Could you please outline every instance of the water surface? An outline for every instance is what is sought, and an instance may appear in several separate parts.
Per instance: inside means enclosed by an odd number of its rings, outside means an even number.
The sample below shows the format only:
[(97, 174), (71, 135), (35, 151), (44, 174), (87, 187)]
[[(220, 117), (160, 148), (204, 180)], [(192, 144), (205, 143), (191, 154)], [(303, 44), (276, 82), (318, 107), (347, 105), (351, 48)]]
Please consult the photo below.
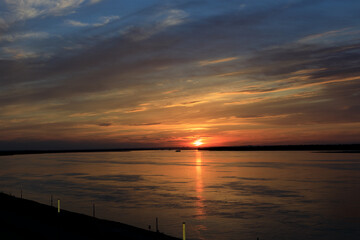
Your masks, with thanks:
[(222, 152), (202, 151), (134, 151), (132, 152), (74, 153), (0, 156), (0, 191), (18, 196), (22, 188), (23, 197), (49, 204), (51, 194), (54, 199), (60, 198), (64, 209), (92, 215), (92, 203), (96, 203), (96, 217), (119, 221), (147, 229), (151, 224), (151, 230), (155, 230), (155, 217), (159, 218), (159, 230), (174, 236), (181, 237), (183, 220), (187, 225), (187, 239), (204, 239), (209, 240), (268, 239), (357, 239), (360, 235), (360, 153), (319, 153), (298, 151), (260, 152), (246, 152), (226, 151)]

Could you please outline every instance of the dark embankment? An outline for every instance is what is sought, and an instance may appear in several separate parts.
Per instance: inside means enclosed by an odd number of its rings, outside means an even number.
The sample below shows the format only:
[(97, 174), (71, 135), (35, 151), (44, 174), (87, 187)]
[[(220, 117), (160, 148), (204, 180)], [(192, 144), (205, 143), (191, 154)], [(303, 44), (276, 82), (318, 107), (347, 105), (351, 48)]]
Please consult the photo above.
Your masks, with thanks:
[(0, 233), (1, 239), (35, 239), (39, 240), (48, 239), (69, 239), (84, 240), (93, 239), (142, 240), (180, 240), (177, 238), (171, 237), (164, 234), (146, 230), (113, 221), (103, 220), (88, 216), (63, 210), (59, 214), (56, 208), (28, 200), (18, 198), (0, 193)]

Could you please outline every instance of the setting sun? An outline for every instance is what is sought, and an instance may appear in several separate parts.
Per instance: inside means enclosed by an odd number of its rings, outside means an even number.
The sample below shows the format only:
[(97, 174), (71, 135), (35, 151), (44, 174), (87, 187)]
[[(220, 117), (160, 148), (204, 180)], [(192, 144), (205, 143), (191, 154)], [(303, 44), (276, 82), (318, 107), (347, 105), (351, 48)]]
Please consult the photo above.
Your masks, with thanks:
[(202, 139), (197, 139), (199, 140), (194, 141), (192, 144), (196, 146), (200, 146), (204, 144), (202, 141)]

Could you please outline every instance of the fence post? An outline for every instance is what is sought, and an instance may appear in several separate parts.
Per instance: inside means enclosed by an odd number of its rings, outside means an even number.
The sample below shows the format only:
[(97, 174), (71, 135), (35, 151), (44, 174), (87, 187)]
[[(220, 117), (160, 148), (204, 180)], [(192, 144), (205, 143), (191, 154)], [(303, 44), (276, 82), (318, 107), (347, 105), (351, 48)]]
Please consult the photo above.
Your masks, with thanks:
[(186, 235), (185, 222), (183, 222), (183, 240), (186, 240)]
[(60, 213), (60, 199), (58, 199), (58, 213)]

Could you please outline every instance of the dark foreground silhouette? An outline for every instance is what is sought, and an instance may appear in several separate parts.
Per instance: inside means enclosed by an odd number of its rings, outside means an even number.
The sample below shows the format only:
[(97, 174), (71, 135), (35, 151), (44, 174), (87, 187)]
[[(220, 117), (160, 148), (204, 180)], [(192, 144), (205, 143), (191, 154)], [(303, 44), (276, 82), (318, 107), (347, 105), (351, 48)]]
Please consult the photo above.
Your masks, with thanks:
[(0, 239), (35, 239), (39, 240), (46, 239), (77, 239), (75, 240), (102, 239), (133, 240), (180, 240), (177, 238), (171, 237), (164, 234), (146, 230), (113, 221), (103, 220), (88, 216), (63, 210), (58, 214), (57, 208), (49, 206), (32, 201), (18, 198), (0, 193)]

